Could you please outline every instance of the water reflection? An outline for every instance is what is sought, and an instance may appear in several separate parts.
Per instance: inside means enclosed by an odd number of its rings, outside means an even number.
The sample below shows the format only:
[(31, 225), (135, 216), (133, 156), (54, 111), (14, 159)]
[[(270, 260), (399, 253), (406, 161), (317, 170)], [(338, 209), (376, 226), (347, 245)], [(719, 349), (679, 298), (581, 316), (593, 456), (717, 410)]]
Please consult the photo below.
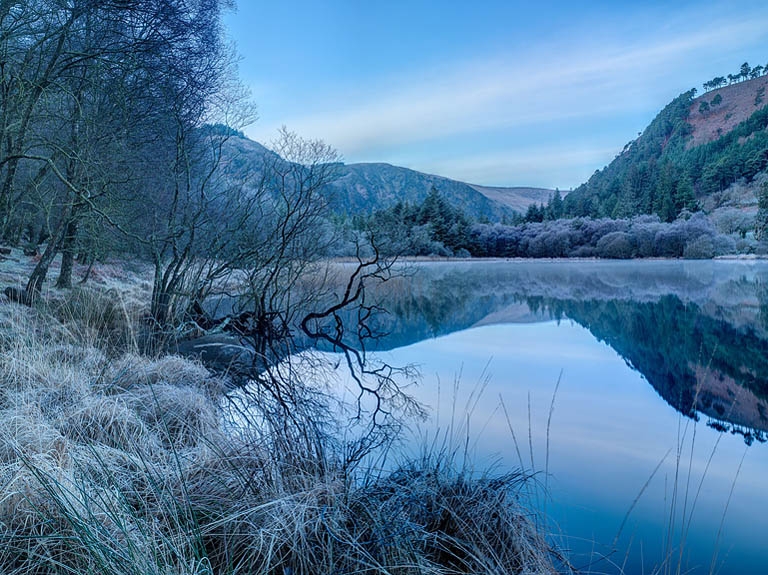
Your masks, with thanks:
[[(378, 318), (380, 329), (388, 332), (377, 347), (392, 363), (420, 363), (425, 375), (418, 397), (433, 408), (435, 426), (450, 428), (456, 442), (470, 436), (481, 467), (492, 461), (546, 472), (547, 494), (542, 500), (550, 526), (563, 534), (558, 541), (584, 573), (708, 573), (735, 574), (759, 572), (768, 559), (763, 537), (768, 530), (764, 484), (768, 466), (765, 449), (756, 443), (765, 440), (768, 367), (767, 303), (768, 264), (743, 262), (469, 262), (421, 265), (410, 276), (389, 285), (380, 295), (391, 312)], [(491, 356), (491, 378), (479, 400), (473, 382), (485, 382), (483, 371)], [(565, 371), (550, 424), (553, 391), (561, 369)], [(450, 382), (461, 371), (458, 401), (451, 398)], [(500, 411), (499, 398), (503, 398), (506, 414)], [(473, 417), (464, 416), (471, 403)]]
[(747, 444), (766, 441), (768, 423), (768, 264), (736, 262), (662, 262), (501, 262), (433, 263), (420, 265), (381, 296), (389, 313), (378, 318), (377, 331), (387, 334), (375, 344), (378, 350), (396, 349), (425, 339), (483, 325), (536, 322), (569, 319), (588, 329), (595, 338), (610, 345), (632, 368), (640, 372), (666, 402), (689, 418), (704, 417), (710, 427), (719, 431), (741, 434)]

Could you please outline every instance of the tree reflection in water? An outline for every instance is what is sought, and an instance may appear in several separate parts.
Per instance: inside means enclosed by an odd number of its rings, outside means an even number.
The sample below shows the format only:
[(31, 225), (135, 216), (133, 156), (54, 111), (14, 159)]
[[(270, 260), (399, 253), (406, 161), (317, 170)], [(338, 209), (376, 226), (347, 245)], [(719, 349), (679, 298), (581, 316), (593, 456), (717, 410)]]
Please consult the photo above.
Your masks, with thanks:
[(765, 442), (768, 434), (768, 263), (659, 261), (653, 262), (514, 262), (460, 262), (419, 264), (401, 280), (401, 289), (379, 294), (389, 312), (378, 317), (376, 328), (387, 335), (377, 342), (378, 349), (391, 349), (475, 326), (569, 319), (585, 327), (599, 340), (608, 344), (634, 369), (638, 371), (670, 405), (689, 418), (707, 417), (707, 426), (719, 431), (743, 435), (745, 443)]

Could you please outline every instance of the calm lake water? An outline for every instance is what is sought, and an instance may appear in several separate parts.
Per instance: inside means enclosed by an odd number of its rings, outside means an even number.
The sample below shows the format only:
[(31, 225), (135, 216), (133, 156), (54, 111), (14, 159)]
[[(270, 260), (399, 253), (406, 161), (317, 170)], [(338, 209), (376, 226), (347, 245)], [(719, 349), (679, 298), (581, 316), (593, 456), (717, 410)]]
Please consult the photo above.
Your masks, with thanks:
[(406, 277), (388, 284), (384, 299), (390, 313), (380, 318), (378, 327), (389, 334), (378, 343), (378, 354), (394, 365), (418, 364), (424, 377), (414, 394), (431, 409), (431, 420), (423, 425), (423, 434), (439, 428), (454, 446), (468, 444), (471, 460), (479, 469), (491, 466), (498, 472), (521, 467), (539, 472), (531, 497), (540, 510), (555, 543), (567, 551), (574, 566), (587, 573), (759, 573), (768, 567), (768, 368), (768, 263), (736, 261), (542, 262), (471, 262), (414, 264)]

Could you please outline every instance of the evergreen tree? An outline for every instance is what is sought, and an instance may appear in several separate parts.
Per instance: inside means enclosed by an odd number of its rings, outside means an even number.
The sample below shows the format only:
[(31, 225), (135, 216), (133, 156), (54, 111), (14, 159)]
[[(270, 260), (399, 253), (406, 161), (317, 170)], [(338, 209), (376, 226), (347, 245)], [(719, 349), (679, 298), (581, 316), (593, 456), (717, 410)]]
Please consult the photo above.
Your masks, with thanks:
[(419, 223), (423, 225), (428, 224), (431, 226), (433, 239), (440, 242), (444, 242), (448, 228), (452, 219), (451, 207), (442, 197), (437, 189), (433, 186), (422, 204), (419, 215)]
[(677, 184), (675, 201), (675, 205), (678, 215), (682, 210), (697, 211), (698, 209), (698, 204), (696, 200), (693, 185), (689, 176), (686, 174)]
[(612, 218), (617, 219), (628, 218), (634, 214), (636, 210), (635, 202), (631, 188), (629, 185), (625, 185), (623, 190), (611, 214)]
[(528, 206), (524, 219), (524, 221), (529, 223), (540, 222), (544, 221), (545, 210), (544, 206), (533, 203)]
[(356, 224), (357, 229), (372, 229), (387, 251), (411, 255), (422, 255), (456, 253), (462, 250), (468, 250), (470, 246), (470, 227), (474, 222), (459, 208), (453, 207), (434, 186), (421, 204), (411, 204), (407, 202), (398, 202), (390, 207), (376, 212), (365, 222)]
[(738, 76), (745, 80), (749, 77), (751, 70), (751, 68), (748, 62), (744, 62), (741, 66), (739, 75)]
[(558, 219), (562, 217), (563, 213), (563, 204), (562, 197), (560, 191), (556, 188), (554, 195), (551, 197), (550, 202), (549, 210), (552, 216), (552, 219)]
[(662, 167), (658, 179), (653, 210), (659, 217), (662, 221), (671, 222), (675, 220), (679, 211), (675, 206), (676, 176), (673, 166), (669, 163), (665, 163)]

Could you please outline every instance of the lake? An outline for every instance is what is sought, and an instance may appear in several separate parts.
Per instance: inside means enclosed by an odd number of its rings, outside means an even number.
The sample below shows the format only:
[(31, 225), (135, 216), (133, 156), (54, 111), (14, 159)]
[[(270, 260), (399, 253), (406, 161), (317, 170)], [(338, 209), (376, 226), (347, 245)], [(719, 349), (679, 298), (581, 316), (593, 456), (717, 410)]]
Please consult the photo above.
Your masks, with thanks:
[[(499, 472), (519, 467), (537, 472), (530, 495), (555, 543), (567, 552), (574, 566), (587, 573), (754, 573), (768, 563), (768, 493), (768, 444), (768, 264), (756, 261), (488, 261), (409, 264), (406, 276), (390, 282), (380, 294), (389, 313), (378, 317), (376, 327), (387, 335), (376, 343), (376, 355), (395, 365), (418, 364), (423, 378), (413, 394), (430, 408), (431, 417), (418, 432), (428, 437), (438, 428), (451, 446), (466, 446), (469, 464)], [(418, 450), (417, 439), (404, 449)]]

